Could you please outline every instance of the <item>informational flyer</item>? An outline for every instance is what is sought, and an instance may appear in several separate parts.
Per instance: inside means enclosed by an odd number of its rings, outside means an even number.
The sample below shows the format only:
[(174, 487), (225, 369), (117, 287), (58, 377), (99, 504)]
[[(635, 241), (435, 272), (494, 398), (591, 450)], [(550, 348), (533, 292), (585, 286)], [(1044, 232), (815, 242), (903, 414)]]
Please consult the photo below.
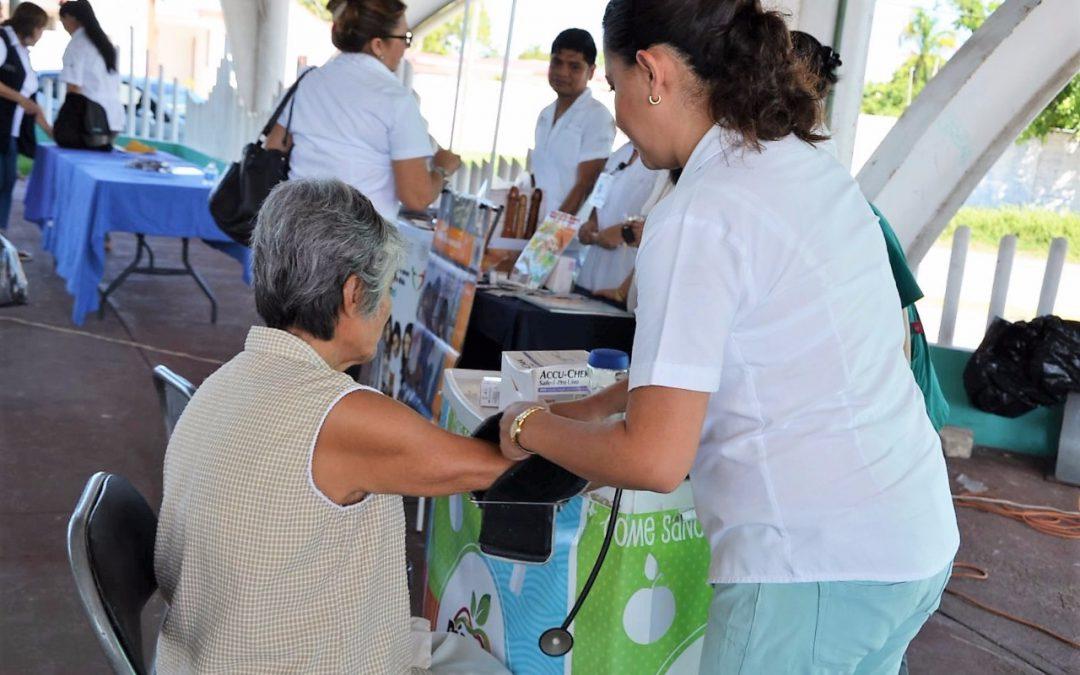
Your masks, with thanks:
[(403, 387), (398, 398), (426, 417), (434, 417), (437, 413), (443, 371), (455, 364), (461, 352), (474, 299), (484, 243), (500, 212), (497, 208), (473, 196), (444, 192), (441, 202), (435, 229), (414, 314), (416, 320), (405, 368), (402, 372)]
[(519, 257), (510, 276), (511, 280), (533, 289), (540, 288), (548, 279), (562, 255), (577, 236), (582, 221), (575, 217), (558, 211), (554, 211), (548, 215), (532, 237)]

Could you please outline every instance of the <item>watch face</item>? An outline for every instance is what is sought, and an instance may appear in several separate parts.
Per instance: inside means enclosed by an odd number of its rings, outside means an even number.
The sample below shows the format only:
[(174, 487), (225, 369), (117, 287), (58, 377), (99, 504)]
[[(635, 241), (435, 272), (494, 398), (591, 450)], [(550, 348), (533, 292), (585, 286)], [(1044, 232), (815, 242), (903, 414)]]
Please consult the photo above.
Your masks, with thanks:
[(628, 244), (633, 244), (635, 240), (634, 232), (632, 227), (628, 225), (624, 225), (621, 232), (623, 240)]

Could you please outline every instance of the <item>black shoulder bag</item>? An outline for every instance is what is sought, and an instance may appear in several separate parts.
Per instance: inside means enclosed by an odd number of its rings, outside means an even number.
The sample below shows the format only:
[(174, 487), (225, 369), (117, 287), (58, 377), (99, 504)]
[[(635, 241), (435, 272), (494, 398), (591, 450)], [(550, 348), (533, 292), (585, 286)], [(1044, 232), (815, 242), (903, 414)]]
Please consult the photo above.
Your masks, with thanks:
[(290, 104), (289, 121), (286, 130), (286, 142), (288, 142), (292, 119), (292, 105), (298, 85), (309, 70), (301, 75), (289, 89), (265, 126), (257, 140), (245, 146), (240, 161), (232, 163), (210, 195), (209, 208), (212, 216), (222, 231), (240, 244), (249, 246), (259, 209), (273, 188), (288, 177), (291, 147), (285, 151), (264, 148), (264, 143), (276, 124), (286, 105)]

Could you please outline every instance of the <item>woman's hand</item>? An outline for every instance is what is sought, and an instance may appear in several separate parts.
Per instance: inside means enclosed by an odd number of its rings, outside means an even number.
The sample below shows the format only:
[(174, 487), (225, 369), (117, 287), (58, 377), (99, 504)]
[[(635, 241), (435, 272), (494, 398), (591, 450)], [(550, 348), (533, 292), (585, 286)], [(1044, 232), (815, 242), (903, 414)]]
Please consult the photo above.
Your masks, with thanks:
[(54, 133), (52, 125), (47, 120), (43, 112), (41, 112), (34, 117), (36, 122), (50, 139), (54, 139)]
[(442, 168), (448, 175), (454, 173), (460, 168), (462, 161), (460, 156), (448, 150), (439, 148), (433, 158), (433, 166)]
[(504, 457), (512, 461), (520, 461), (529, 457), (530, 453), (524, 451), (511, 439), (511, 429), (517, 417), (531, 408), (540, 406), (547, 412), (548, 404), (538, 401), (529, 401), (511, 404), (504, 411), (500, 423), (500, 449)]
[(579, 230), (579, 240), (582, 245), (591, 245), (595, 244), (599, 233), (599, 229), (596, 219), (595, 210), (593, 210), (588, 220), (583, 224)]
[(30, 98), (25, 96), (21, 96), (17, 103), (21, 107), (29, 114), (35, 118), (43, 112), (37, 102)]

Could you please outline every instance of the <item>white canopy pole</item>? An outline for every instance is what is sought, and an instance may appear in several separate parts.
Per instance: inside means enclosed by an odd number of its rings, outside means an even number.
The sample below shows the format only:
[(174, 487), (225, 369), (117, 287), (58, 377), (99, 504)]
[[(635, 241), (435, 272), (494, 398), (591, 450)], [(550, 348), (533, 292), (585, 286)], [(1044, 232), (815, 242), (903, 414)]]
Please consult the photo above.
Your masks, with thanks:
[(516, 8), (519, 0), (512, 0), (511, 10), (507, 35), (506, 46), (503, 60), (498, 103), (490, 159), (490, 165), (494, 167), (496, 164), (496, 156), (504, 98), (508, 76), (508, 69), (511, 52), (511, 44), (515, 26)]
[(462, 24), (461, 41), (459, 48), (459, 61), (452, 116), (449, 146), (448, 150), (453, 150), (455, 139), (457, 119), (462, 88), (464, 69), (466, 48), (469, 34), (469, 28), (471, 13), (471, 0), (464, 0), (464, 15)]

